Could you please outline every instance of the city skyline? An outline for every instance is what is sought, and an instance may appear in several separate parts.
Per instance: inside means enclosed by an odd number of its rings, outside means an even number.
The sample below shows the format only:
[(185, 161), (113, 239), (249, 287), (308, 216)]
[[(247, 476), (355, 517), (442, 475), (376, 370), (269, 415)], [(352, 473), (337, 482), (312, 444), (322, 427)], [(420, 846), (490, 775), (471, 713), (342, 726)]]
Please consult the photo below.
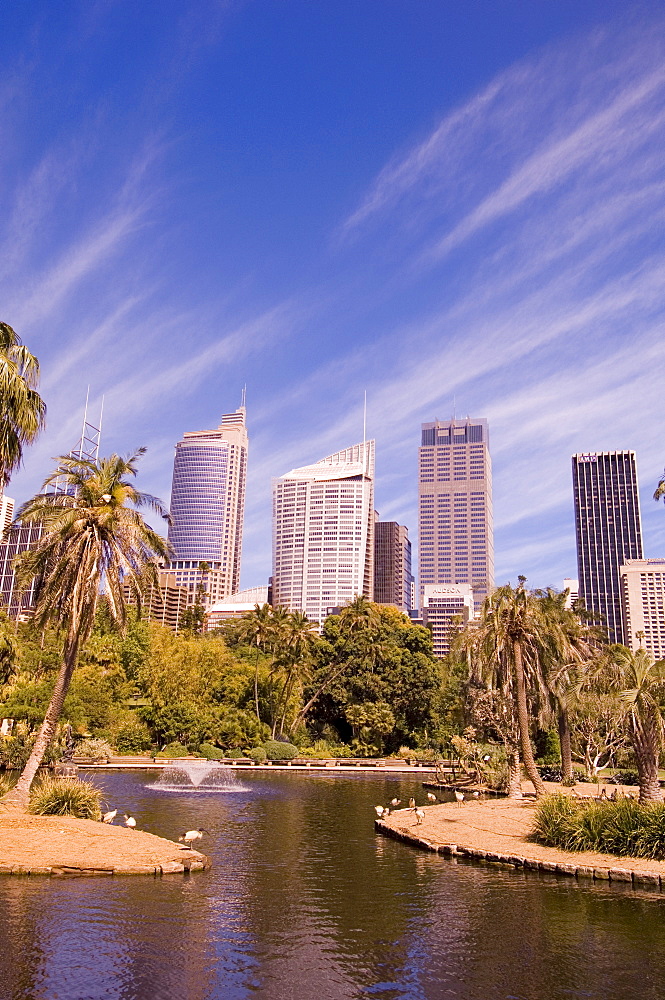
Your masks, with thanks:
[(40, 359), (49, 424), (7, 489), (19, 503), (34, 492), (79, 431), (87, 384), (93, 413), (105, 395), (103, 453), (149, 448), (140, 468), (141, 487), (168, 502), (173, 444), (186, 428), (210, 426), (247, 383), (252, 439), (241, 587), (264, 580), (270, 560), (270, 481), (285, 469), (310, 462), (361, 436), (363, 395), (367, 389), (367, 434), (377, 440), (377, 507), (382, 518), (409, 526), (416, 545), (414, 427), (434, 418), (481, 412), (491, 425), (497, 584), (525, 575), (531, 587), (555, 585), (575, 572), (575, 536), (567, 463), (574, 453), (635, 449), (638, 455), (645, 553), (656, 558), (665, 552), (665, 515), (650, 498), (665, 463), (660, 432), (665, 298), (661, 254), (665, 77), (662, 70), (665, 15), (661, 5), (592, 0), (550, 5), (501, 1), (464, 5), (389, 0), (378, 32), (375, 5), (247, 4), (165, 0), (159, 11), (71, 2), (55, 17), (45, 0), (4, 10), (0, 119), (5, 140), (0, 168), (0, 293), (3, 315)]

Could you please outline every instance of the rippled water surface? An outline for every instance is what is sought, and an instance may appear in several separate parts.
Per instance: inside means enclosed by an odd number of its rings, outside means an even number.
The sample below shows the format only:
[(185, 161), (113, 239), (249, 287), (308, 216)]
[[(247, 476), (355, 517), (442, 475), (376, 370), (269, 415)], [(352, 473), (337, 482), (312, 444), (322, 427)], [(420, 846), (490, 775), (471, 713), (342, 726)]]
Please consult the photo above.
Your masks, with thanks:
[(514, 874), (419, 852), (373, 834), (374, 805), (397, 795), (424, 797), (420, 785), (379, 774), (340, 776), (243, 771), (233, 790), (164, 791), (156, 786), (157, 772), (96, 773), (110, 804), (135, 815), (142, 829), (174, 839), (185, 829), (203, 827), (211, 833), (201, 848), (213, 858), (213, 870), (187, 877), (56, 880), (8, 877), (0, 878), (0, 997), (15, 1000), (95, 1000), (99, 998), (165, 1000), (238, 1000), (256, 995), (274, 1000), (337, 1000), (366, 997), (468, 1000), (578, 998), (604, 1000), (665, 997), (665, 897), (653, 892), (581, 883), (533, 873)]

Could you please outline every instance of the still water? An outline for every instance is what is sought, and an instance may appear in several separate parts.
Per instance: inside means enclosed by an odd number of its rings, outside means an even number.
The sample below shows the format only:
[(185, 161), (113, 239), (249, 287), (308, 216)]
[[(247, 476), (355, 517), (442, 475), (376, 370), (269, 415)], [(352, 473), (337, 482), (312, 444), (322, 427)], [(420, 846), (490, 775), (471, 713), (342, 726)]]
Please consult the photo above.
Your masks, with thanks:
[(0, 997), (15, 1000), (237, 1000), (257, 996), (271, 1000), (345, 1000), (349, 998), (428, 1000), (520, 1000), (665, 998), (665, 895), (618, 886), (601, 886), (527, 872), (519, 874), (426, 854), (373, 834), (374, 803), (423, 794), (420, 784), (380, 774), (341, 776), (240, 771), (235, 789), (165, 791), (155, 787), (157, 772), (95, 774), (111, 807), (134, 814), (142, 829), (174, 839), (185, 829), (204, 827), (209, 833), (202, 846), (215, 865), (210, 872), (154, 880), (140, 877), (64, 880), (6, 877), (0, 879)]

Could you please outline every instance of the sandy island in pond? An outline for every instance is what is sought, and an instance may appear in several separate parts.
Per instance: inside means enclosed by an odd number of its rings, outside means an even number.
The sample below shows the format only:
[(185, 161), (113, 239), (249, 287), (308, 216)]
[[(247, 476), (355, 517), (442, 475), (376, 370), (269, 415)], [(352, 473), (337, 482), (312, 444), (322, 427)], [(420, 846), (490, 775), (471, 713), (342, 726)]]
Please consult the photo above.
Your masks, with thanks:
[[(505, 798), (481, 801), (471, 798), (460, 806), (455, 802), (421, 806), (426, 816), (419, 825), (413, 811), (408, 809), (396, 810), (385, 820), (377, 821), (376, 827), (379, 832), (396, 834), (424, 849), (437, 850), (455, 845), (460, 854), (483, 860), (483, 854), (502, 856), (484, 859), (526, 867), (581, 877), (607, 879), (615, 871), (614, 880), (640, 882), (657, 885), (662, 877), (665, 890), (665, 861), (655, 861), (641, 858), (637, 859), (590, 852), (568, 852), (534, 843), (528, 839), (534, 822), (535, 799), (510, 800)], [(587, 798), (596, 786), (578, 785), (574, 791)], [(561, 786), (546, 782), (547, 792), (561, 792)], [(454, 850), (442, 850), (441, 853), (455, 854)], [(533, 788), (525, 783), (525, 790)]]
[(147, 874), (156, 875), (199, 870), (209, 866), (208, 858), (196, 851), (182, 849), (178, 844), (149, 833), (67, 816), (41, 816), (12, 812), (0, 813), (0, 873), (68, 875), (85, 874)]

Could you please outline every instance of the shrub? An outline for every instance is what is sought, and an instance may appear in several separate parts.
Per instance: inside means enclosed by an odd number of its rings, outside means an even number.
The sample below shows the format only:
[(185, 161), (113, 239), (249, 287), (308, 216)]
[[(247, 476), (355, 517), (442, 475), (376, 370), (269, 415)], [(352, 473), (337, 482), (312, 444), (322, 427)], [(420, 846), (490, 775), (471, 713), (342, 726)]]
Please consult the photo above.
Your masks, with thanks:
[(4, 795), (12, 789), (18, 779), (18, 776), (7, 774), (0, 774), (0, 796)]
[(266, 750), (262, 747), (256, 747), (251, 749), (247, 752), (246, 756), (258, 764), (263, 762), (267, 759), (267, 755)]
[(168, 758), (172, 759), (190, 756), (188, 748), (179, 742), (175, 741), (168, 744), (155, 754), (156, 757)]
[(267, 759), (275, 761), (278, 760), (291, 760), (299, 756), (299, 751), (297, 747), (292, 744), (273, 740), (264, 742), (263, 747), (266, 753)]
[(537, 806), (532, 836), (541, 843), (573, 851), (594, 851), (622, 856), (627, 856), (665, 860), (665, 804), (658, 803), (642, 805), (631, 799), (585, 803), (562, 794), (542, 798)]
[(146, 726), (138, 721), (132, 723), (130, 722), (120, 726), (113, 736), (113, 742), (118, 753), (130, 755), (145, 752), (151, 750), (151, 740), (149, 732)]
[(106, 740), (93, 738), (80, 741), (75, 748), (76, 757), (82, 757), (96, 763), (108, 760), (113, 755), (113, 751), (110, 745)]
[(201, 756), (209, 760), (217, 760), (224, 759), (227, 755), (225, 751), (215, 745), (208, 743), (203, 743), (198, 750)]
[(627, 769), (617, 771), (609, 778), (607, 780), (612, 783), (622, 785), (635, 786), (639, 785), (639, 776), (637, 770)]
[(300, 756), (315, 759), (321, 759), (341, 757), (347, 757), (351, 755), (351, 748), (345, 744), (332, 744), (324, 739), (316, 741), (312, 747), (300, 748)]
[(45, 777), (32, 789), (29, 806), (29, 812), (40, 815), (69, 815), (84, 819), (101, 820), (101, 790), (91, 783), (72, 778)]

